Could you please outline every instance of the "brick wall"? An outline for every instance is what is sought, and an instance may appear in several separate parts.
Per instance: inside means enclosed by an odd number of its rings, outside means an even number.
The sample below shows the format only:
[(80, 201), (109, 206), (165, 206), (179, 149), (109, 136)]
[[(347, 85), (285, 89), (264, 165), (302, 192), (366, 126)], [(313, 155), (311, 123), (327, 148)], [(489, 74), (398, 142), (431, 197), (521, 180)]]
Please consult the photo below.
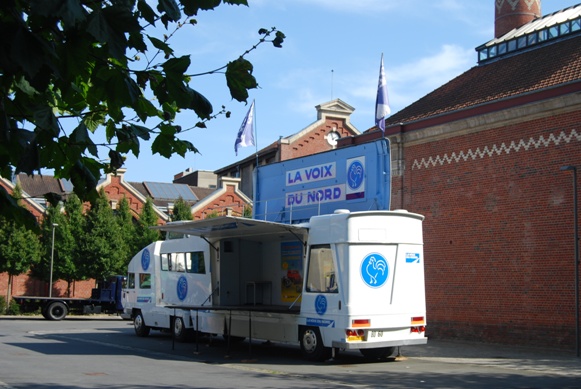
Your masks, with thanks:
[(327, 141), (327, 136), (330, 132), (335, 131), (342, 137), (354, 135), (345, 127), (347, 127), (344, 119), (326, 118), (325, 122), (316, 128), (311, 130), (295, 141), (288, 145), (282, 144), (280, 154), (280, 161), (284, 161), (290, 159), (298, 158), (314, 154), (330, 150), (333, 148)]
[(567, 113), (515, 123), (501, 127), (410, 146), (405, 149), (405, 171), (402, 176), (393, 178), (392, 208), (403, 208), (426, 215), (424, 229), (427, 300), (429, 336), (440, 338), (465, 338), (485, 341), (571, 347), (575, 340), (573, 209), (572, 173), (559, 171), (562, 165), (575, 165), (581, 168), (581, 111)]
[(218, 216), (224, 216), (228, 215), (235, 216), (242, 216), (244, 212), (245, 201), (236, 193), (237, 187), (236, 185), (225, 185), (225, 191), (219, 195), (211, 198), (211, 201), (206, 204), (203, 208), (193, 213), (193, 220), (200, 220), (204, 219), (209, 215), (214, 214)]

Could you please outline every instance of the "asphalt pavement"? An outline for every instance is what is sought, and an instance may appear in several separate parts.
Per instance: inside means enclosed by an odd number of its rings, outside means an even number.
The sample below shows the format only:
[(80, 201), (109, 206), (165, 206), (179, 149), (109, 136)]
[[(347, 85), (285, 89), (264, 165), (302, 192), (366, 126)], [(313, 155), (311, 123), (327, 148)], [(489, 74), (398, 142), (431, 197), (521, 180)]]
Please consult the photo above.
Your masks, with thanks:
[[(581, 358), (577, 357), (574, 345), (566, 349), (554, 349), (509, 345), (494, 344), (471, 341), (455, 340), (429, 339), (427, 345), (419, 345), (400, 348), (396, 360), (405, 361), (406, 359), (421, 360), (451, 364), (466, 364), (484, 367), (501, 367), (508, 370), (560, 376), (574, 378), (579, 376), (579, 385), (581, 389)], [(107, 320), (125, 322), (126, 326), (131, 326), (131, 322), (125, 321), (118, 316), (108, 315), (93, 315), (73, 316), (69, 315), (65, 320)], [(208, 348), (201, 345), (203, 352), (199, 358), (205, 360), (223, 360), (225, 355), (223, 347)], [(257, 368), (269, 366), (265, 361), (254, 361), (250, 358), (243, 356), (231, 361), (251, 364)], [(46, 320), (40, 316), (36, 317), (0, 316), (1, 320), (16, 320), (24, 318), (30, 320)], [(246, 355), (245, 346), (237, 346), (239, 355)], [(190, 350), (194, 350), (195, 345), (179, 345), (178, 349), (186, 347)], [(260, 348), (262, 343), (258, 340), (254, 340), (255, 347)], [(171, 342), (165, 344), (162, 348), (171, 347)], [(296, 352), (298, 357), (298, 350), (293, 349), (292, 353)], [(339, 357), (336, 362), (341, 363)]]

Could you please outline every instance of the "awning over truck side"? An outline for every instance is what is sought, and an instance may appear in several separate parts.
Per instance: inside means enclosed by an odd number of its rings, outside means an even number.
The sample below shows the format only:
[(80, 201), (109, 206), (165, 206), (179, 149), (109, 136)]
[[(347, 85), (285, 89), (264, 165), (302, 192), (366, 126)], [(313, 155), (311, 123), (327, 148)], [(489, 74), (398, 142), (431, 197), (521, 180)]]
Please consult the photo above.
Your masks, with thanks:
[(275, 235), (280, 236), (284, 236), (288, 235), (296, 238), (304, 236), (308, 230), (308, 226), (304, 224), (296, 225), (279, 223), (253, 219), (229, 216), (193, 221), (188, 221), (170, 222), (163, 226), (151, 227), (157, 230), (203, 237), (209, 239), (264, 237)]

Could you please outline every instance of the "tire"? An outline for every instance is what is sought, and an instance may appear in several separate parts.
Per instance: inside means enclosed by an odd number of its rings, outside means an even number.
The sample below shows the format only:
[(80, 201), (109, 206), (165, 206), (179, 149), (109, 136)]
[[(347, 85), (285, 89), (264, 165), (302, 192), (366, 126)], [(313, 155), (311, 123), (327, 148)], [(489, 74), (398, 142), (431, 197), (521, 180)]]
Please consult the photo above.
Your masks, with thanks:
[(134, 328), (136, 335), (142, 337), (146, 337), (149, 335), (150, 331), (150, 327), (146, 326), (141, 312), (138, 312), (136, 316), (134, 318)]
[(303, 358), (312, 361), (321, 361), (329, 359), (331, 356), (331, 348), (325, 347), (322, 340), (319, 329), (315, 327), (303, 327), (300, 332), (300, 345)]
[(65, 318), (68, 312), (68, 308), (63, 302), (59, 301), (51, 302), (46, 309), (46, 318), (50, 320), (54, 320), (56, 321), (61, 320)]
[(360, 349), (361, 354), (365, 357), (365, 358), (374, 360), (387, 358), (393, 354), (395, 350), (395, 347), (386, 347), (382, 348), (362, 349)]
[(173, 322), (173, 333), (174, 339), (180, 342), (186, 342), (192, 338), (193, 331), (186, 328), (182, 317), (174, 317)]

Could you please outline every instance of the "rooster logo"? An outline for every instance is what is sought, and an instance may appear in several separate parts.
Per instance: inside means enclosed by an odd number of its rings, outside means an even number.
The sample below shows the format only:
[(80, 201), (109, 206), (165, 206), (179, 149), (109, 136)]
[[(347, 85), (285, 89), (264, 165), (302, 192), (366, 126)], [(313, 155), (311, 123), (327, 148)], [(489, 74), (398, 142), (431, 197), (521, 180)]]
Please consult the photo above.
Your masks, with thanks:
[(351, 189), (356, 189), (362, 184), (364, 176), (364, 170), (363, 166), (360, 161), (355, 161), (349, 166), (348, 175), (348, 184)]
[(381, 254), (376, 253), (367, 255), (362, 262), (361, 269), (361, 274), (364, 281), (367, 285), (373, 288), (377, 288), (382, 286), (387, 280), (389, 273), (389, 267), (386, 259), (385, 259)]

